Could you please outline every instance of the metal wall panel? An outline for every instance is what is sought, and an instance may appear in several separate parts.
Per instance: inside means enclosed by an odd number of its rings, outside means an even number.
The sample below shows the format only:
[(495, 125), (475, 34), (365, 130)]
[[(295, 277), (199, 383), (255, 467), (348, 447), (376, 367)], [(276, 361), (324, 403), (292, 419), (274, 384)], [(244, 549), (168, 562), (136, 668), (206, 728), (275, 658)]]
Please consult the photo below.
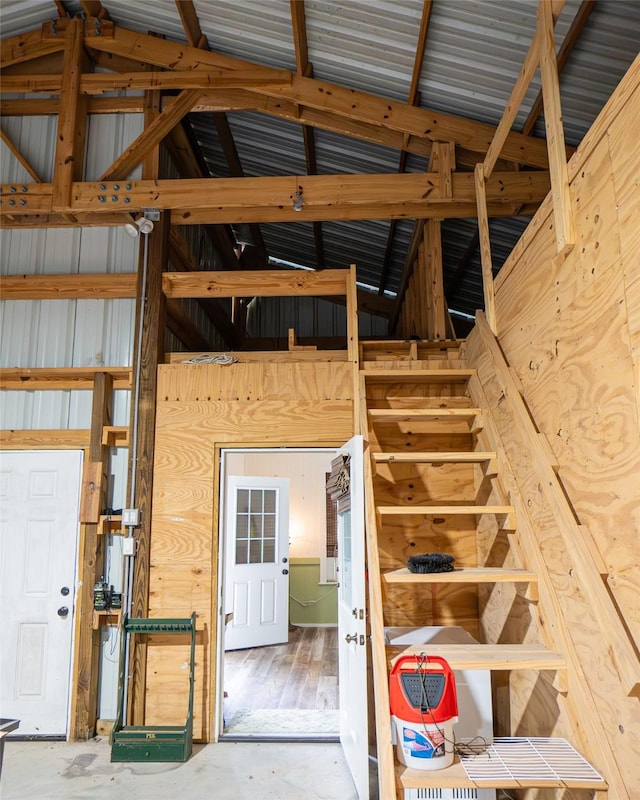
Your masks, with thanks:
[[(252, 337), (287, 337), (289, 328), (294, 328), (297, 338), (305, 337), (346, 336), (346, 307), (315, 298), (304, 297), (272, 298), (264, 297), (255, 299), (250, 303), (247, 321), (248, 334)], [(359, 312), (358, 317), (359, 336), (386, 336), (387, 320), (381, 317)]]

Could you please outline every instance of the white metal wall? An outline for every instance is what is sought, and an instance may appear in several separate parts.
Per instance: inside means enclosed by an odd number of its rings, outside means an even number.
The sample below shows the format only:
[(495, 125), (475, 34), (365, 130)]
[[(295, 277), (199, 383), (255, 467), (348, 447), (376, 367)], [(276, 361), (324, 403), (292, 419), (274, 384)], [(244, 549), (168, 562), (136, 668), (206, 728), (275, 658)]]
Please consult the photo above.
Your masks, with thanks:
[[(134, 333), (135, 299), (115, 300), (0, 301), (0, 366), (7, 367), (131, 366)], [(0, 233), (0, 275), (21, 275), (127, 273), (137, 271), (139, 244), (121, 228), (86, 228), (60, 229), (3, 229)], [(14, 429), (62, 429), (89, 428), (91, 421), (91, 391), (49, 391), (11, 392), (0, 394), (0, 427)], [(99, 177), (141, 131), (141, 115), (109, 115), (91, 119), (86, 158), (87, 179)], [(42, 181), (52, 180), (56, 129), (55, 117), (3, 118), (3, 129)], [(112, 719), (116, 712), (118, 636), (117, 628), (103, 628), (102, 633), (99, 716)], [(113, 449), (110, 465), (109, 502), (114, 509), (126, 506), (127, 450)], [(121, 537), (108, 536), (103, 574), (118, 592), (122, 590)], [(14, 183), (31, 183), (32, 179), (2, 142), (0, 153), (2, 181)], [(113, 425), (127, 425), (129, 420), (129, 391), (115, 391)]]

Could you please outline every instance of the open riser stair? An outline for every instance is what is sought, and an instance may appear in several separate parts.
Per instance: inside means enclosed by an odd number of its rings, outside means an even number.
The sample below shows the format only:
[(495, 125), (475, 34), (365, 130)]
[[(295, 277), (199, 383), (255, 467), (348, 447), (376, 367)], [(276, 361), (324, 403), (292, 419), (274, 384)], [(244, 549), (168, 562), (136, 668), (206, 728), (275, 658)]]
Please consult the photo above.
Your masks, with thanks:
[[(518, 526), (516, 511), (501, 483), (499, 458), (484, 430), (483, 409), (470, 395), (469, 384), (477, 375), (462, 359), (458, 342), (407, 342), (360, 343), (361, 430), (368, 445), (365, 460), (370, 607), (380, 785), (384, 800), (455, 796), (484, 798), (489, 789), (540, 787), (607, 789), (607, 784), (593, 771), (588, 778), (541, 774), (469, 778), (457, 754), (452, 767), (428, 772), (400, 765), (392, 748), (389, 715), (389, 672), (398, 655), (423, 653), (444, 658), (454, 670), (484, 670), (493, 673), (494, 727), (496, 735), (512, 737), (508, 715), (499, 710), (512, 673), (548, 675), (544, 680), (566, 692), (566, 660), (562, 653), (526, 638), (509, 642), (493, 636), (482, 616), (494, 597), (506, 591), (513, 600), (513, 607), (537, 624), (539, 595), (538, 572), (529, 568), (517, 546)], [(426, 628), (464, 629), (477, 643), (413, 645), (390, 644), (390, 632)], [(454, 557), (454, 572), (417, 574), (406, 568), (409, 556), (431, 553), (449, 554)], [(517, 740), (507, 738), (495, 747), (508, 746)]]

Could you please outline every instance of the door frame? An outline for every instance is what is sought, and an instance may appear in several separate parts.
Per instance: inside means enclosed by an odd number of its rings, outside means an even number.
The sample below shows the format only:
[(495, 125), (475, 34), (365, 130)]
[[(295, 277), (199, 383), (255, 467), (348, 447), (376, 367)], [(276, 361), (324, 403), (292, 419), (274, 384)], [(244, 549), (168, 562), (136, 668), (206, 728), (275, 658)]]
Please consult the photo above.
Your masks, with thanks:
[(325, 452), (329, 455), (334, 453), (342, 445), (302, 446), (298, 444), (291, 446), (284, 443), (266, 446), (241, 444), (236, 445), (226, 443), (216, 447), (216, 456), (215, 461), (217, 474), (213, 477), (217, 485), (213, 492), (217, 499), (217, 519), (214, 514), (214, 528), (213, 535), (217, 537), (218, 546), (217, 557), (217, 585), (212, 599), (216, 625), (216, 636), (211, 645), (216, 650), (212, 654), (212, 663), (216, 665), (213, 687), (215, 702), (211, 704), (212, 723), (211, 730), (211, 741), (215, 743), (219, 742), (223, 733), (224, 665), (224, 604), (225, 586), (224, 582), (225, 572), (225, 520), (227, 504), (226, 491), (227, 467), (227, 453), (260, 453)]
[[(21, 444), (4, 442), (0, 443), (0, 450), (18, 453), (22, 452), (33, 454), (40, 452), (77, 452), (81, 454), (79, 491), (76, 512), (78, 518), (75, 541), (76, 545), (74, 557), (74, 576), (72, 615), (72, 625), (70, 649), (70, 660), (68, 677), (69, 685), (69, 693), (67, 705), (65, 741), (70, 741), (72, 735), (75, 731), (74, 720), (76, 715), (77, 697), (77, 691), (79, 679), (79, 658), (80, 626), (83, 614), (81, 586), (84, 580), (84, 559), (80, 556), (83, 552), (86, 533), (86, 525), (80, 522), (80, 511), (82, 503), (84, 471), (88, 458), (88, 447), (82, 443), (69, 443), (62, 445), (48, 444), (44, 441), (36, 444), (27, 443)], [(13, 738), (20, 738), (19, 730)]]

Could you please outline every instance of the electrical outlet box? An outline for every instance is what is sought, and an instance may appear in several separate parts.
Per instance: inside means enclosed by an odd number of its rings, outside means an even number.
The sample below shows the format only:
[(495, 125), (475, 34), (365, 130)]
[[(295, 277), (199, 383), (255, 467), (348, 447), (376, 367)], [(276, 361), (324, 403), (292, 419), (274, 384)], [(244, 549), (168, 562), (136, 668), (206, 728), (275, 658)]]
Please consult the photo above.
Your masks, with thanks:
[(133, 526), (140, 526), (140, 510), (135, 508), (125, 508), (122, 512), (122, 523), (124, 527)]
[(123, 556), (134, 556), (136, 551), (136, 540), (132, 537), (124, 537), (122, 545), (122, 552)]

